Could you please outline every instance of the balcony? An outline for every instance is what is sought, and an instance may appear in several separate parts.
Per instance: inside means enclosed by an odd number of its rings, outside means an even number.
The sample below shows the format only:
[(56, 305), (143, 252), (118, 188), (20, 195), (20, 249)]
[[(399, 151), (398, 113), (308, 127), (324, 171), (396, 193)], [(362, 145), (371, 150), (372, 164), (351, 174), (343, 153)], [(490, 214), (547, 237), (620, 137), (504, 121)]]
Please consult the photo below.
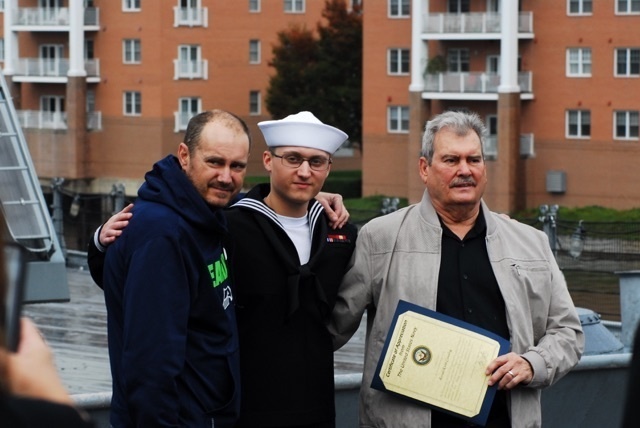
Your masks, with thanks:
[[(69, 8), (19, 8), (13, 26), (29, 27), (28, 29), (32, 31), (68, 31), (69, 23)], [(84, 8), (84, 22), (85, 30), (99, 31), (99, 8)]]
[[(17, 61), (16, 71), (13, 80), (19, 82), (54, 83), (67, 83), (67, 76), (69, 69), (69, 59), (63, 59), (26, 58), (22, 58)], [(99, 59), (85, 60), (85, 70), (87, 74), (87, 82), (94, 83), (98, 83), (100, 79)]]
[[(500, 75), (495, 73), (468, 72), (460, 73), (455, 73), (449, 72), (447, 73), (426, 74), (425, 79), (425, 86), (423, 94), (423, 98), (436, 99), (458, 99), (497, 100), (498, 91), (498, 87), (500, 83)], [(518, 79), (522, 99), (532, 99), (532, 72), (519, 72)]]
[[(489, 40), (490, 39), (500, 39), (501, 35), (501, 15), (498, 13), (489, 12), (487, 13), (473, 13), (453, 14), (447, 13), (425, 14), (423, 22), (423, 39), (447, 39), (454, 40), (477, 39)], [(532, 12), (519, 12), (518, 27), (519, 38), (533, 38), (533, 16)]]
[(208, 27), (208, 8), (190, 8), (174, 7), (174, 27), (184, 26), (195, 27)]
[[(67, 116), (65, 112), (47, 112), (39, 110), (18, 110), (17, 114), (20, 125), (23, 129), (38, 129), (61, 130), (67, 130)], [(101, 112), (87, 112), (87, 130), (102, 130), (101, 116)]]
[(208, 60), (192, 60), (188, 61), (180, 60), (175, 59), (174, 62), (174, 80), (183, 79), (199, 79), (208, 80)]
[(20, 125), (23, 129), (40, 129), (63, 130), (67, 130), (67, 120), (65, 112), (49, 112), (37, 110), (18, 110), (17, 114)]
[[(531, 158), (535, 157), (534, 142), (534, 134), (522, 134), (520, 137), (520, 156), (524, 158)], [(485, 139), (484, 154), (487, 159), (491, 160), (495, 160), (498, 156), (497, 139), (497, 135), (490, 135)]]

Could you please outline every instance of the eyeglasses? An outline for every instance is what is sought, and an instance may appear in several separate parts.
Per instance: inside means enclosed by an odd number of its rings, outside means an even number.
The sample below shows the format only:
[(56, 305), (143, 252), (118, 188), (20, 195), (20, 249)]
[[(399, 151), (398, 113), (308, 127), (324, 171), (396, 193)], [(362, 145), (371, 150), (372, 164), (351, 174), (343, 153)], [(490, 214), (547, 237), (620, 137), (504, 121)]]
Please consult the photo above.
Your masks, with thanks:
[(320, 156), (315, 156), (308, 158), (303, 157), (297, 154), (285, 154), (281, 156), (276, 154), (272, 152), (272, 155), (277, 158), (280, 158), (283, 165), (292, 168), (297, 168), (301, 166), (304, 161), (308, 162), (310, 169), (317, 171), (324, 171), (328, 170), (331, 163), (333, 159)]

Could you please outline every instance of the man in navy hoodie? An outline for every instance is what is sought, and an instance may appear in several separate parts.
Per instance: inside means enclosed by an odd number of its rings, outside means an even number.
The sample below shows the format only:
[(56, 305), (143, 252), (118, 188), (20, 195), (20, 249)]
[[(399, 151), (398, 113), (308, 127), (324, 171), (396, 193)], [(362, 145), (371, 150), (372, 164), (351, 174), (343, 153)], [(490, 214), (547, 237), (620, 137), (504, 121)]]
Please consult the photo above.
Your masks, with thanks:
[(171, 155), (156, 163), (145, 176), (128, 226), (106, 254), (103, 279), (108, 318), (108, 338), (113, 387), (110, 421), (113, 427), (231, 427), (236, 423), (239, 407), (239, 374), (238, 339), (231, 283), (229, 279), (225, 246), (227, 230), (220, 208), (225, 207), (241, 188), (250, 151), (250, 136), (246, 124), (233, 114), (218, 109), (198, 114), (190, 120), (183, 143), (179, 144), (177, 157)]

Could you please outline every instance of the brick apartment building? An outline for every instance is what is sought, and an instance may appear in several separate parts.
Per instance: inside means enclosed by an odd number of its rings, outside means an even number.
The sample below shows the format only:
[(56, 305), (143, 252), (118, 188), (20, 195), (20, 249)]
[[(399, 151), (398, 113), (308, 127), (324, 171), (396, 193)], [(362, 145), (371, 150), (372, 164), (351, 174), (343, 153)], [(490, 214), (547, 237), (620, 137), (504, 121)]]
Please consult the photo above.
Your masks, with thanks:
[[(486, 153), (490, 179), (485, 199), (497, 210), (507, 211), (547, 203), (568, 206), (600, 205), (618, 208), (640, 207), (639, 128), (640, 100), (640, 0), (369, 0), (364, 3), (363, 152), (336, 158), (335, 169), (363, 169), (363, 193), (406, 196), (412, 201), (419, 200), (423, 187), (418, 178), (417, 161), (421, 131), (426, 119), (449, 108), (467, 108), (478, 112), (487, 122), (490, 132)], [(256, 139), (249, 174), (263, 174), (259, 154), (265, 147), (255, 123), (270, 118), (263, 104), (271, 69), (268, 65), (277, 32), (296, 22), (312, 29), (321, 18), (323, 0), (3, 0), (3, 66), (38, 174), (44, 184), (50, 177), (61, 177), (77, 192), (108, 194), (114, 183), (123, 182), (131, 195), (153, 162), (176, 149), (190, 116), (203, 109), (217, 107), (236, 112), (248, 122)]]
[(509, 0), (389, 0), (366, 2), (364, 9), (363, 193), (406, 195), (413, 201), (418, 201), (424, 189), (417, 172), (417, 159), (422, 128), (426, 119), (447, 109), (466, 108), (476, 111), (484, 118), (490, 131), (487, 149), (489, 183), (485, 198), (492, 208), (503, 211), (548, 204), (567, 206), (601, 205), (621, 209), (640, 206), (640, 171), (636, 166), (640, 153), (639, 125), (640, 103), (640, 0)]
[[(3, 31), (3, 68), (36, 170), (45, 192), (52, 177), (64, 177), (65, 191), (84, 194), (109, 194), (116, 183), (124, 184), (127, 194), (133, 196), (153, 163), (168, 154), (176, 152), (177, 145), (183, 138), (189, 118), (204, 109), (221, 108), (239, 114), (250, 126), (254, 140), (248, 175), (264, 175), (261, 152), (267, 148), (256, 125), (259, 121), (271, 119), (264, 106), (264, 98), (272, 70), (268, 65), (278, 32), (295, 24), (314, 29), (321, 18), (325, 0), (0, 0)], [(360, 155), (349, 149), (341, 149), (335, 156), (334, 169), (360, 169)]]

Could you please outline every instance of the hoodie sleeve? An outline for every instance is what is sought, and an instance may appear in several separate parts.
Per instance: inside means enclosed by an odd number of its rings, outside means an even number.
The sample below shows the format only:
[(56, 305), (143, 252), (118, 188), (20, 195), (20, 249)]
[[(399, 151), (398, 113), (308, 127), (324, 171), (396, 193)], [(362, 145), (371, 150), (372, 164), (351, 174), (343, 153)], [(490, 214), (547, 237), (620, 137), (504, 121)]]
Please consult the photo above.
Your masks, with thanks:
[(122, 368), (124, 388), (129, 399), (130, 413), (138, 426), (179, 426), (178, 412), (180, 399), (178, 395), (176, 380), (184, 365), (190, 302), (189, 283), (180, 245), (176, 237), (162, 236), (150, 240), (136, 250), (131, 259), (130, 270), (123, 290), (124, 330), (122, 360)]

